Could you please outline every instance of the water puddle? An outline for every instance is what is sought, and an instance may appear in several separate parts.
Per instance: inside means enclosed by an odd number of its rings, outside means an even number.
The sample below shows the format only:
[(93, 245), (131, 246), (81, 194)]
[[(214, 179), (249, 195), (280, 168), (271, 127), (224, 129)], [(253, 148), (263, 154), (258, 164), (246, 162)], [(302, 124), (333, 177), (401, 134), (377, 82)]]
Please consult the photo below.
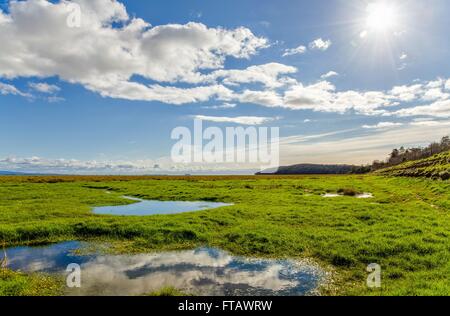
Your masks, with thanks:
[(326, 198), (331, 198), (343, 196), (343, 195), (331, 193), (327, 193), (323, 195), (322, 196)]
[(75, 255), (74, 251), (88, 245), (80, 242), (66, 242), (43, 247), (20, 247), (7, 249), (9, 269), (31, 272), (57, 273), (63, 275), (67, 274), (66, 269), (68, 264), (75, 263), (81, 265), (81, 288), (75, 289), (67, 289), (66, 295), (140, 295), (156, 291), (169, 286), (193, 295), (224, 295), (228, 296), (279, 295), (297, 296), (315, 294), (315, 290), (322, 282), (325, 276), (324, 271), (312, 264), (290, 260), (278, 260), (256, 259), (232, 256), (226, 252), (212, 248), (199, 248), (194, 250), (178, 251), (133, 255), (107, 255), (101, 254)]
[[(371, 193), (360, 193), (362, 194), (357, 194), (353, 196), (349, 196), (351, 197), (360, 198), (360, 199), (373, 198), (373, 194)], [(335, 193), (325, 193), (327, 194), (323, 194), (322, 197), (329, 198), (341, 197), (348, 196), (348, 195), (341, 194)]]
[(138, 202), (133, 204), (113, 206), (96, 207), (92, 210), (95, 214), (110, 215), (135, 216), (141, 216), (163, 214), (173, 214), (196, 211), (207, 210), (232, 205), (232, 204), (202, 201), (169, 201), (147, 200), (132, 197), (124, 196), (124, 198)]
[(361, 193), (363, 194), (356, 195), (356, 198), (366, 199), (367, 198), (373, 198), (373, 194), (371, 193)]

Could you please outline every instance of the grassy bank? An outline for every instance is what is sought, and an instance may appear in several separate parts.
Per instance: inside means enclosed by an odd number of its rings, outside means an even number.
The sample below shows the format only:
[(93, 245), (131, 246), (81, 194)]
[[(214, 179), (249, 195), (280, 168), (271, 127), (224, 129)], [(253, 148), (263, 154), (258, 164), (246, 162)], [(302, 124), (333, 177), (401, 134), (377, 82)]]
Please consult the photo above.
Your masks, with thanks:
[(446, 180), (450, 179), (450, 150), (433, 156), (425, 159), (410, 161), (388, 168), (382, 169), (375, 172), (380, 175), (395, 176), (420, 177), (427, 177), (429, 178)]
[[(262, 177), (138, 177), (111, 178), (107, 177), (0, 177), (0, 238), (9, 245), (51, 242), (71, 239), (113, 241), (119, 251), (130, 252), (166, 249), (178, 249), (206, 245), (223, 248), (236, 254), (269, 257), (311, 257), (328, 266), (333, 266), (336, 270), (334, 286), (325, 290), (324, 294), (399, 295), (439, 295), (450, 294), (449, 274), (450, 270), (450, 182), (410, 178), (390, 178), (374, 176), (292, 176)], [(122, 199), (122, 195), (161, 200), (201, 200), (231, 202), (233, 206), (206, 211), (173, 215), (162, 215), (143, 217), (121, 217), (94, 215), (90, 210), (95, 206), (127, 204), (132, 201)], [(366, 287), (366, 265), (373, 262), (382, 266), (382, 290), (371, 290)], [(374, 199), (358, 199), (354, 197), (322, 198), (321, 193), (348, 190), (374, 193)]]

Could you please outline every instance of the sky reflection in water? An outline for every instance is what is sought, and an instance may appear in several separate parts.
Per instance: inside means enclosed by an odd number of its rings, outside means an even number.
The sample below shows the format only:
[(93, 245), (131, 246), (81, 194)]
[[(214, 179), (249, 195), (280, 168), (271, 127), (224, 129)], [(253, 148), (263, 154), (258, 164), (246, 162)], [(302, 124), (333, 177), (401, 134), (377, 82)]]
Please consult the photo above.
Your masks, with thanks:
[(232, 205), (232, 204), (202, 201), (169, 201), (147, 200), (138, 199), (124, 196), (127, 199), (137, 201), (136, 203), (125, 205), (97, 207), (93, 209), (94, 214), (111, 215), (134, 216), (140, 216), (162, 214), (172, 214), (205, 210)]

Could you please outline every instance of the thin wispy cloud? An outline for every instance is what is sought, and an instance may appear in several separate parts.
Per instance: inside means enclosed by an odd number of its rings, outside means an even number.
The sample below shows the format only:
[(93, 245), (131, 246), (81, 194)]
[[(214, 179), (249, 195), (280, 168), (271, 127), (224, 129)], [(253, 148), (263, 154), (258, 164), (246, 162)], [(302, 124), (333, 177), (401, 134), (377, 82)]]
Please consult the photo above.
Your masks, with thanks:
[(302, 54), (306, 53), (307, 49), (305, 46), (302, 45), (295, 48), (290, 48), (285, 50), (282, 56), (285, 57), (295, 55)]
[(0, 94), (3, 95), (8, 95), (8, 94), (21, 96), (24, 97), (31, 97), (31, 95), (27, 93), (23, 92), (17, 88), (13, 85), (0, 82)]
[(205, 106), (202, 108), (206, 109), (210, 109), (214, 110), (221, 109), (230, 109), (238, 107), (236, 103), (224, 103), (220, 105)]
[(246, 125), (259, 125), (273, 121), (278, 119), (279, 118), (262, 117), (250, 116), (228, 117), (209, 116), (201, 115), (195, 115), (194, 118), (200, 120), (213, 122), (220, 123), (232, 123)]
[(366, 129), (385, 129), (397, 127), (403, 125), (403, 123), (393, 122), (381, 122), (374, 125), (363, 125), (362, 127)]
[(61, 90), (60, 89), (57, 85), (56, 85), (44, 83), (37, 83), (31, 82), (30, 84), (29, 82), (29, 87), (36, 91), (43, 93), (49, 94), (53, 94)]
[(327, 79), (333, 77), (339, 76), (340, 75), (336, 72), (334, 71), (330, 71), (326, 73), (322, 75), (321, 74), (321, 79)]

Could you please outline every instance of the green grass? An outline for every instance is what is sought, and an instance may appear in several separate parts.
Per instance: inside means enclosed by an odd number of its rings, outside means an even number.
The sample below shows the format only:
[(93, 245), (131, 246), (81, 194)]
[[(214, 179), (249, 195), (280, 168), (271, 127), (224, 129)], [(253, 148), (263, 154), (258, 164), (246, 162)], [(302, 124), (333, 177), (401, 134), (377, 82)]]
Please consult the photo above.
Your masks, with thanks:
[[(190, 248), (205, 245), (222, 248), (238, 255), (284, 258), (313, 258), (325, 266), (335, 268), (333, 285), (323, 289), (323, 294), (356, 295), (450, 295), (450, 182), (416, 178), (392, 178), (377, 176), (262, 176), (258, 177), (182, 177), (171, 178), (157, 177), (124, 178), (90, 177), (0, 177), (0, 241), (5, 240), (8, 245), (35, 244), (74, 239), (112, 241), (116, 251), (129, 252)], [(142, 217), (118, 217), (92, 214), (91, 209), (95, 206), (130, 204), (121, 195), (128, 195), (149, 199), (172, 200), (201, 200), (231, 202), (233, 206), (205, 211), (172, 215), (161, 215)], [(366, 266), (373, 262), (382, 266), (382, 288), (378, 290), (368, 289), (365, 284), (367, 276)], [(375, 194), (373, 199), (358, 199), (352, 196), (324, 199), (320, 194), (342, 190), (350, 192), (369, 192)]]
[(0, 296), (51, 296), (60, 295), (62, 292), (62, 284), (61, 280), (52, 277), (39, 274), (33, 274), (29, 275), (5, 269), (0, 269)]
[(157, 291), (149, 293), (148, 296), (187, 296), (187, 294), (175, 288), (171, 287), (165, 287)]

